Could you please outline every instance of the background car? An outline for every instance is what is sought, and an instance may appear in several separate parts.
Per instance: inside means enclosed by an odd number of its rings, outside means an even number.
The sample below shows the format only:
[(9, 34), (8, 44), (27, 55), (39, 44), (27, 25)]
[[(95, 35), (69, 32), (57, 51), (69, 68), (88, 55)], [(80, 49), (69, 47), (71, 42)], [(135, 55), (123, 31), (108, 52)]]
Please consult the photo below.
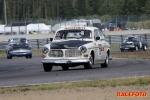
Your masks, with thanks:
[(71, 67), (75, 67), (81, 65), (83, 65), (85, 69), (90, 69), (95, 64), (100, 64), (102, 68), (103, 67), (108, 67), (109, 63), (110, 58), (111, 60), (111, 55), (110, 44), (105, 41), (105, 38), (102, 32), (99, 28), (95, 27), (79, 26), (74, 26), (72, 27), (67, 27), (61, 28), (58, 30), (56, 32), (53, 39), (50, 39), (53, 41), (49, 44), (47, 44), (43, 46), (42, 55), (43, 59), (41, 61), (43, 64), (43, 68), (45, 72), (51, 71), (53, 66), (61, 66), (63, 70), (68, 70), (70, 66)]
[(148, 42), (144, 40), (144, 38), (142, 36), (138, 35), (136, 36), (128, 36), (124, 41), (124, 42), (120, 44), (120, 49), (123, 53), (124, 50), (129, 50), (134, 51), (134, 50), (138, 51), (140, 49), (144, 49), (142, 50), (146, 51), (148, 46)]
[(27, 58), (32, 58), (32, 49), (28, 42), (26, 38), (22, 37), (17, 38), (19, 37), (17, 37), (13, 37), (15, 38), (10, 38), (8, 41), (8, 46), (7, 44), (6, 49), (7, 59), (12, 59), (13, 56), (21, 57), (24, 56)]

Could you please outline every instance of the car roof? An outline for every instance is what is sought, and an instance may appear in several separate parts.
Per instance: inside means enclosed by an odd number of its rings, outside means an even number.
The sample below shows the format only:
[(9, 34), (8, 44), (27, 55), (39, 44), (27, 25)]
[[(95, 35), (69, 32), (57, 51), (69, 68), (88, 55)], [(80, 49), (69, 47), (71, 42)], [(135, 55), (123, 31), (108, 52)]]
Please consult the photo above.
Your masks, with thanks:
[(138, 37), (142, 37), (139, 35), (135, 35), (133, 36), (127, 36), (127, 38), (130, 37), (136, 37), (134, 38)]
[(11, 40), (16, 39), (27, 39), (24, 37), (14, 37), (10, 38)]
[(74, 29), (79, 30), (77, 29), (89, 30), (100, 29), (96, 27), (86, 26), (69, 26), (71, 27), (66, 27), (60, 28), (56, 31), (65, 30), (73, 30)]

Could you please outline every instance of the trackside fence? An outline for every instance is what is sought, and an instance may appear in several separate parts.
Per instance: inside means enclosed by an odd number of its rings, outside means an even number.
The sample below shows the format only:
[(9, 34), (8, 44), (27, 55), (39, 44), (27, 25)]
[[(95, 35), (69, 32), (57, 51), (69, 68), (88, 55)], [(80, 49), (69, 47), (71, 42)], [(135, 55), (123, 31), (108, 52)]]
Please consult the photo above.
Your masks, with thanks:
[[(48, 38), (44, 39), (33, 39), (29, 40), (29, 42), (31, 45), (33, 49), (34, 50), (38, 49), (42, 49), (42, 47), (46, 44), (50, 43), (50, 39)], [(122, 41), (123, 43), (124, 39), (129, 35), (106, 35), (105, 37), (106, 41), (110, 43), (111, 44), (118, 44), (119, 45)], [(1, 41), (0, 44), (0, 50), (5, 50), (7, 43), (7, 41)], [(142, 37), (147, 41), (148, 41), (149, 44), (150, 42), (150, 34), (141, 34)]]

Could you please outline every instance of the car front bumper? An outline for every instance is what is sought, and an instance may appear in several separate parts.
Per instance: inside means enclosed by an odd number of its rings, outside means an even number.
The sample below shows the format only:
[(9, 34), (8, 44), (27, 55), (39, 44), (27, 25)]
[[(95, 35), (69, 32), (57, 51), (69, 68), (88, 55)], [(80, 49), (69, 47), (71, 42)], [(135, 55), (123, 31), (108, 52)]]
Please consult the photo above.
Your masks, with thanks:
[(120, 47), (120, 50), (135, 50), (135, 46), (126, 46), (124, 47)]
[(16, 51), (11, 51), (10, 50), (9, 55), (14, 56), (22, 56), (31, 55), (32, 53), (32, 51), (30, 50), (14, 50)]
[(84, 63), (88, 63), (89, 61), (89, 59), (43, 59), (42, 58), (41, 63), (45, 63), (56, 64), (74, 64), (81, 63), (79, 64)]

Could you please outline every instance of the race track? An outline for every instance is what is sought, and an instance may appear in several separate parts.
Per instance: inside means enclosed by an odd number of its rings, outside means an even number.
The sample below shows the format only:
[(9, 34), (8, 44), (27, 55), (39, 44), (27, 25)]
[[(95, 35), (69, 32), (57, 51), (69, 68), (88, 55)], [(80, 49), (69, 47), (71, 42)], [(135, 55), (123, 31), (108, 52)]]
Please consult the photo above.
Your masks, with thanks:
[(5, 58), (7, 57), (0, 57), (0, 87), (20, 86), (32, 85), (43, 84), (54, 83), (61, 82), (80, 81), (91, 80), (96, 79), (100, 79), (119, 78), (130, 77), (143, 76), (150, 75), (150, 62), (149, 60), (139, 59), (115, 59), (111, 60), (108, 68), (101, 68), (100, 65), (94, 65), (93, 69), (84, 69), (84, 67), (82, 66), (71, 68), (67, 71), (63, 71), (61, 67), (53, 67), (52, 71), (50, 72), (44, 72), (41, 61), (41, 55), (33, 55), (33, 58), (31, 59), (27, 59), (24, 57), (13, 57), (13, 59), (9, 60)]

